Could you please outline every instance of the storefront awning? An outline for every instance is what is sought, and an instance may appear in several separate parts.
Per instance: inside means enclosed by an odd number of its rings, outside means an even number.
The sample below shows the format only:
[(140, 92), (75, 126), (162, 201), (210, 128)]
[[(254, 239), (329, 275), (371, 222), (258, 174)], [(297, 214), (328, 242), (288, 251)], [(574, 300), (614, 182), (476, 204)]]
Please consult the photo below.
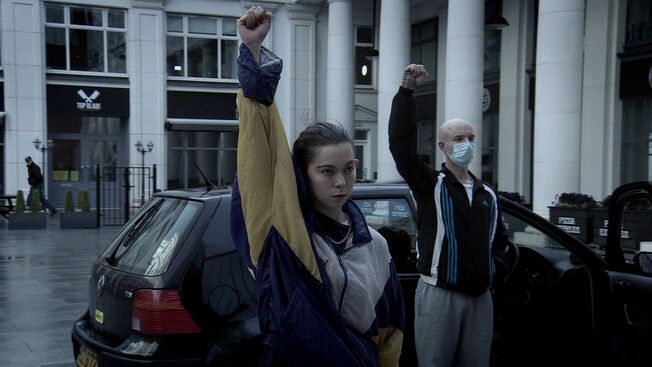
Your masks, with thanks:
[(171, 131), (238, 131), (238, 120), (201, 119), (192, 119), (172, 118), (168, 118), (165, 123), (166, 130)]

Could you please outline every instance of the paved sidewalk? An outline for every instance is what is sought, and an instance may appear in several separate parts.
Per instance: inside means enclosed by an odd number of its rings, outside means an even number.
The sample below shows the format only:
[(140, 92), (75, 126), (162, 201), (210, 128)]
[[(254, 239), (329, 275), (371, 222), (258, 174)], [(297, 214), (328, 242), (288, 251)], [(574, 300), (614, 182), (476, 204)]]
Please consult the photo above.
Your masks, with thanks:
[(48, 230), (8, 230), (6, 220), (0, 216), (0, 366), (15, 367), (30, 366), (66, 367), (74, 365), (70, 333), (73, 322), (87, 309), (88, 280), (92, 263), (108, 245), (121, 228), (115, 227), (75, 230), (59, 228), (59, 217), (48, 217)]

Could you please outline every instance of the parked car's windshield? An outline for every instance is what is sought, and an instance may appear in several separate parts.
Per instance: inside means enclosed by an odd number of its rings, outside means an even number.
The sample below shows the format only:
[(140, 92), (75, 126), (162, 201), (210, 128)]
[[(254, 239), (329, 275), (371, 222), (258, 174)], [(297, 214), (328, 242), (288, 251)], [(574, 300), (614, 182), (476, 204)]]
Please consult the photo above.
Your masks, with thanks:
[(503, 212), (503, 221), (510, 241), (519, 246), (538, 247), (552, 248), (562, 250), (566, 250), (566, 248), (557, 241), (542, 232), (536, 228), (532, 226), (533, 225), (504, 211)]
[(172, 260), (178, 246), (192, 226), (202, 208), (203, 204), (199, 202), (171, 198), (155, 197), (146, 204), (132, 221), (128, 223), (125, 229), (106, 250), (103, 256), (111, 266), (124, 271), (149, 276), (156, 276), (165, 272)]
[(392, 227), (405, 230), (410, 237), (411, 241), (411, 252), (416, 255), (416, 241), (417, 237), (416, 230), (416, 224), (414, 220), (414, 216), (407, 201), (403, 198), (362, 198), (353, 200), (358, 205), (366, 219), (368, 225), (377, 230), (383, 227)]

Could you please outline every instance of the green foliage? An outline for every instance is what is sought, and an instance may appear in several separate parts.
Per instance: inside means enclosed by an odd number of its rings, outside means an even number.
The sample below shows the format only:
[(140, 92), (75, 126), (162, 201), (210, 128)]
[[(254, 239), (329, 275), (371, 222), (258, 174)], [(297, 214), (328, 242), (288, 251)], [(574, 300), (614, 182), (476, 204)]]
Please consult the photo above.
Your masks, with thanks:
[(506, 198), (519, 204), (523, 204), (527, 202), (526, 201), (524, 197), (517, 192), (498, 191), (498, 194)]
[(15, 212), (18, 213), (24, 213), (26, 209), (25, 206), (25, 201), (24, 194), (22, 190), (18, 190), (17, 193), (16, 197), (16, 201)]
[(73, 196), (72, 190), (68, 189), (65, 193), (64, 212), (69, 213), (74, 211)]
[(578, 208), (587, 209), (597, 207), (598, 203), (594, 200), (592, 196), (580, 193), (562, 193), (556, 197), (556, 201), (553, 202), (553, 206), (573, 208)]
[(79, 189), (78, 198), (78, 210), (79, 208), (81, 212), (90, 212), (90, 205), (89, 201), (88, 192), (86, 189)]
[(32, 190), (31, 202), (30, 209), (32, 213), (39, 213), (41, 210), (40, 192), (38, 190), (34, 190), (33, 192)]

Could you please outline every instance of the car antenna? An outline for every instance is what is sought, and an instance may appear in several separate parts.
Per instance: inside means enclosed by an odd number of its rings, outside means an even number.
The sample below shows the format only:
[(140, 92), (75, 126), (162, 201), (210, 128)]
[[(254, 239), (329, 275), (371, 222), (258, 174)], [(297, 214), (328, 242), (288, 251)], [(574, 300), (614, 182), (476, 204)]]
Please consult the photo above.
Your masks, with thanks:
[(208, 179), (201, 169), (200, 168), (194, 160), (193, 163), (198, 171), (201, 175), (206, 185), (206, 189), (207, 191), (213, 189), (211, 188), (216, 188), (216, 185)]

